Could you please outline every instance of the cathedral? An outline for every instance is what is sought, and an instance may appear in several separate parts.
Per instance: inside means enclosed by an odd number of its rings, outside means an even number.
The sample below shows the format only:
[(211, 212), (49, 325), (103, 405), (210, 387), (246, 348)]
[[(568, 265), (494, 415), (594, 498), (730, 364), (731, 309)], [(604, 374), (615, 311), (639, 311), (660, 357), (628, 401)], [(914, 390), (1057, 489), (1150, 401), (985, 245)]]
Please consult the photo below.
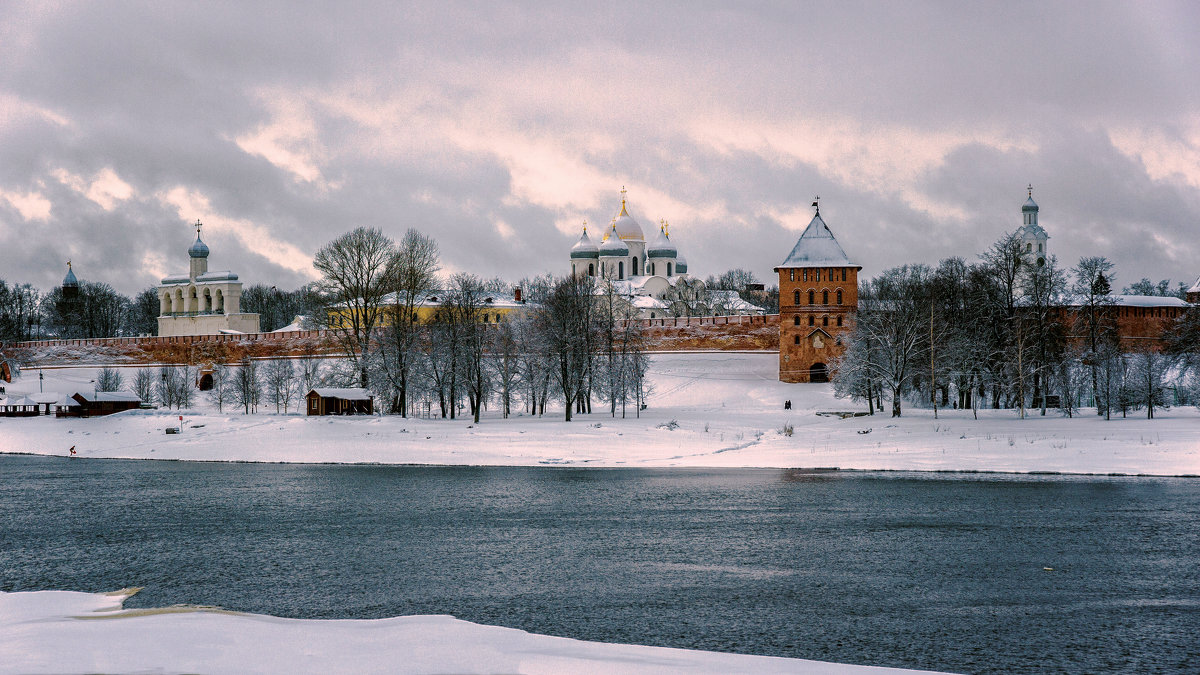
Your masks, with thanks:
[(642, 318), (659, 318), (665, 316), (666, 305), (661, 302), (664, 294), (680, 281), (689, 278), (686, 258), (680, 253), (670, 238), (669, 225), (665, 220), (660, 222), (659, 230), (651, 241), (647, 242), (641, 226), (628, 212), (623, 188), (620, 211), (612, 220), (597, 244), (589, 235), (585, 221), (581, 237), (568, 253), (571, 274), (597, 277), (608, 281), (637, 308)]
[(259, 329), (259, 315), (239, 312), (242, 283), (232, 271), (208, 272), (209, 247), (200, 239), (201, 222), (195, 224), (197, 235), (195, 241), (188, 250), (190, 265), (188, 273), (163, 277), (158, 293), (160, 303), (159, 336), (179, 336), (227, 333), (257, 333)]

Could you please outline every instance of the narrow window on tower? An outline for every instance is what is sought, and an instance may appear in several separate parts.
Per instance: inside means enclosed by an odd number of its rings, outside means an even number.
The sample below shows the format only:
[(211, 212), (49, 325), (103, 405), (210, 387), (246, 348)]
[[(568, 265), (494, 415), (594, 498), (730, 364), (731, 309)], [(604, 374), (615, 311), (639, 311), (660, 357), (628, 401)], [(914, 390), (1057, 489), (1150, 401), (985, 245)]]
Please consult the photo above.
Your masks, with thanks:
[(843, 282), (847, 281), (847, 270), (843, 268), (842, 273), (842, 280)]
[(836, 325), (840, 327), (843, 325), (843, 320), (841, 315), (838, 315), (836, 321)]
[(822, 304), (826, 305), (829, 304), (829, 292), (826, 290), (824, 290), (822, 296)]
[(794, 319), (794, 325), (799, 327), (800, 323), (800, 316), (795, 314)]
[(800, 305), (800, 290), (795, 290), (793, 294), (793, 305)]
[(842, 290), (838, 289), (836, 293), (836, 301), (839, 306), (843, 303)]
[(823, 319), (823, 326), (827, 326), (829, 325), (829, 321), (828, 316), (824, 316)]
[(815, 304), (815, 292), (812, 288), (808, 292), (808, 304)]
[(801, 336), (798, 335), (794, 336), (794, 342), (795, 346), (800, 344), (800, 337)]
[(789, 281), (795, 282), (795, 270), (790, 268), (789, 273)]
[(811, 315), (808, 318), (808, 325), (810, 326), (814, 326), (815, 324), (815, 317)]

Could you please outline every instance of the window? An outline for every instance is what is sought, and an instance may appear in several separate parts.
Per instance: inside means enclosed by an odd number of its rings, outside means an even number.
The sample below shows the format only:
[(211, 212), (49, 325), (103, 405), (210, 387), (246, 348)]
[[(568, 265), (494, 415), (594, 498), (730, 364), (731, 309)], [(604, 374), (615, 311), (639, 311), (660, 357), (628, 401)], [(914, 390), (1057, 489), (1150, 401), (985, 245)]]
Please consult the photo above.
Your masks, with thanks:
[(793, 304), (796, 305), (800, 304), (800, 292), (799, 290), (795, 290), (793, 294)]
[(624, 279), (624, 261), (618, 261), (618, 279), (620, 280)]
[(838, 289), (836, 293), (836, 301), (838, 305), (841, 305), (843, 302), (842, 290)]
[(588, 269), (588, 274), (589, 276), (593, 276), (595, 275), (594, 264), (589, 264)]
[(639, 261), (638, 258), (634, 257), (631, 262), (631, 272), (633, 276), (638, 276), (638, 265)]
[(649, 274), (651, 275), (655, 275), (655, 271), (656, 267), (654, 263), (650, 263), (649, 266)]
[(1031, 243), (1027, 243), (1026, 253), (1027, 252), (1031, 252), (1032, 250), (1032, 245)]
[(794, 342), (795, 346), (800, 344), (800, 337), (801, 336), (798, 335), (794, 336)]
[(795, 270), (790, 268), (789, 273), (789, 280), (793, 282), (795, 281)]
[(820, 270), (818, 269), (819, 270), (814, 270), (814, 281), (819, 282), (821, 279)]
[(847, 281), (847, 270), (843, 268), (842, 273), (842, 280), (843, 282)]
[(672, 268), (672, 263), (668, 262), (667, 265), (667, 277), (672, 276), (673, 269)]
[(829, 324), (829, 318), (828, 316), (824, 316), (823, 318), (822, 316), (823, 322), (823, 326), (828, 326)]
[(1043, 245), (1044, 244), (1040, 243), (1038, 245), (1038, 253), (1043, 252)]
[(809, 289), (808, 294), (808, 304), (815, 304), (815, 292), (813, 289)]
[(838, 315), (836, 319), (836, 325), (840, 328), (843, 324), (843, 319), (841, 315)]
[(810, 326), (814, 326), (815, 324), (815, 317), (811, 315), (808, 318), (808, 325)]
[(804, 268), (803, 273), (803, 280), (807, 282), (809, 280), (808, 277), (808, 270)]
[(794, 326), (799, 326), (800, 324), (800, 316), (795, 314), (794, 319)]
[(829, 304), (829, 294), (828, 290), (824, 290), (822, 296), (822, 304), (825, 305)]

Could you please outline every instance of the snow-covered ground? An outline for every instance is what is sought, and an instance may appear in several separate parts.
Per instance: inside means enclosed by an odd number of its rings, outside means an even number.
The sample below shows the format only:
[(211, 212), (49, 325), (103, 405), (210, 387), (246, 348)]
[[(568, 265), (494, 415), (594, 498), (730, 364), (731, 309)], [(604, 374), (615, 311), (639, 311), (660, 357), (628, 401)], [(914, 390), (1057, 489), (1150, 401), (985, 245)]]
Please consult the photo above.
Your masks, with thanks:
[(533, 634), (514, 629), (473, 624), (446, 616), (413, 616), (374, 620), (303, 620), (183, 607), (121, 610), (130, 590), (98, 595), (60, 590), (22, 593), (0, 593), (0, 673), (168, 672), (241, 673), (647, 673), (827, 673), (834, 674), (919, 672), (792, 659), (643, 646), (607, 644)]
[[(905, 470), (1038, 471), (1172, 475), (1200, 474), (1200, 412), (1188, 406), (1163, 410), (1151, 421), (1140, 412), (1106, 422), (1090, 411), (1069, 420), (1054, 411), (1020, 420), (1014, 411), (981, 410), (976, 421), (970, 411), (941, 410), (936, 421), (931, 411), (907, 406), (901, 419), (882, 415), (844, 419), (815, 415), (819, 411), (865, 410), (864, 406), (833, 397), (830, 386), (786, 384), (777, 381), (775, 353), (713, 353), (654, 354), (649, 380), (654, 388), (649, 408), (637, 419), (631, 406), (625, 419), (613, 418), (602, 405), (566, 424), (559, 409), (542, 417), (519, 415), (504, 420), (493, 410), (477, 426), (469, 420), (404, 419), (397, 416), (341, 418), (229, 412), (219, 415), (203, 397), (195, 410), (184, 411), (183, 434), (167, 435), (164, 428), (178, 424), (177, 411), (135, 411), (94, 419), (0, 418), (0, 451), (63, 455), (74, 445), (80, 457), (289, 462), (364, 462), (468, 465), (564, 465), (610, 467), (776, 467)], [(47, 369), (44, 390), (66, 392), (87, 386), (96, 371), (85, 369)], [(8, 386), (10, 393), (38, 392), (37, 370), (26, 370), (23, 379)]]

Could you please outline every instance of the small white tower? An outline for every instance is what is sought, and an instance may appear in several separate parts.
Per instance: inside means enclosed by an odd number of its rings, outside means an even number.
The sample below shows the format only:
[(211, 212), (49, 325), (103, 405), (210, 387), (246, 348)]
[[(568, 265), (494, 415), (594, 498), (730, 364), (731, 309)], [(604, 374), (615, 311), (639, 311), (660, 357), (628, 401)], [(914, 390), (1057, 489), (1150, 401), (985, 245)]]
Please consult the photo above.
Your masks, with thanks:
[(587, 233), (587, 221), (583, 222), (583, 232), (580, 238), (570, 251), (570, 262), (572, 274), (579, 276), (595, 276), (598, 272), (597, 268), (599, 264), (599, 247), (591, 241)]
[(1032, 185), (1028, 185), (1028, 199), (1022, 207), (1023, 225), (1018, 229), (1017, 234), (1022, 246), (1022, 254), (1029, 263), (1039, 267), (1043, 265), (1048, 257), (1047, 242), (1049, 237), (1045, 230), (1038, 224), (1039, 207), (1032, 197)]
[(190, 259), (189, 276), (193, 281), (207, 272), (207, 259), (210, 253), (209, 249), (200, 238), (201, 223), (198, 219), (195, 224), (197, 236), (195, 241), (188, 250)]

